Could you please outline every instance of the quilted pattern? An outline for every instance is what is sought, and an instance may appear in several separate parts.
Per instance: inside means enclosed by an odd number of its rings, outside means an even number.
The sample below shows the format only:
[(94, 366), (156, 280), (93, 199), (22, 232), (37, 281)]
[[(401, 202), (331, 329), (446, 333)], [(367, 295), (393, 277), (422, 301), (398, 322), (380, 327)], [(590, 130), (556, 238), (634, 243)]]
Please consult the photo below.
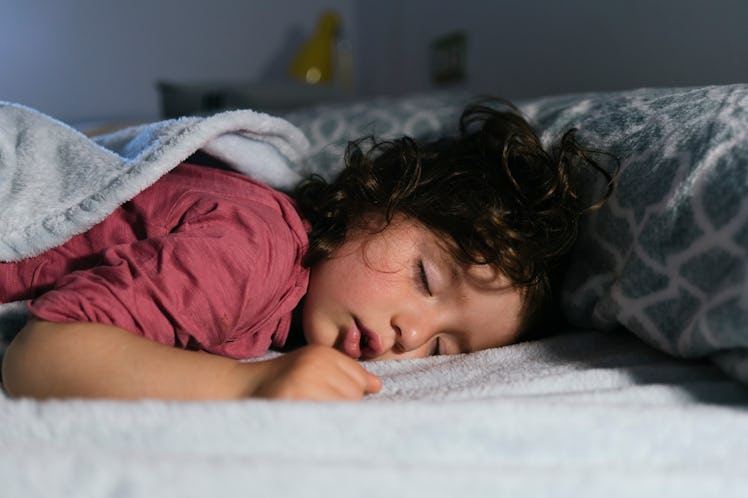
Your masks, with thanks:
[(617, 191), (604, 208), (587, 219), (570, 268), (564, 292), (564, 309), (575, 326), (610, 329), (621, 325), (664, 351), (683, 357), (712, 356), (726, 371), (748, 382), (748, 289), (746, 282), (748, 247), (748, 85), (736, 86), (637, 91), (614, 94), (545, 99), (528, 105), (525, 109), (543, 131), (546, 141), (569, 126), (577, 126), (584, 141), (614, 150), (623, 160)]
[(305, 172), (313, 172), (329, 178), (341, 170), (343, 166), (343, 154), (349, 141), (370, 135), (380, 139), (394, 138), (405, 135), (421, 138), (435, 137), (447, 133), (453, 133), (461, 110), (469, 100), (468, 94), (453, 92), (440, 92), (428, 94), (416, 95), (405, 98), (389, 98), (383, 97), (359, 102), (321, 106), (290, 113), (283, 116), (301, 129), (310, 141), (311, 147), (304, 166)]

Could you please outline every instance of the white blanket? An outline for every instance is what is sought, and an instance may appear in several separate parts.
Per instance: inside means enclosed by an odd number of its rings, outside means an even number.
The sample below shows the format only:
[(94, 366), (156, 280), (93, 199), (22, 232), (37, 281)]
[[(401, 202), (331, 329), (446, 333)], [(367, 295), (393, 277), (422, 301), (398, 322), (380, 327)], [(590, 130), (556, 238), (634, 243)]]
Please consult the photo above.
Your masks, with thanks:
[(145, 401), (140, 402), (36, 401), (0, 399), (0, 480), (3, 498), (68, 497), (276, 497), (514, 496), (537, 497), (743, 497), (748, 486), (748, 389), (726, 377), (711, 364), (677, 360), (649, 348), (631, 335), (578, 332), (547, 339), (463, 356), (368, 364), (369, 368), (384, 377), (384, 392), (359, 403), (270, 402), (258, 400), (200, 403)]

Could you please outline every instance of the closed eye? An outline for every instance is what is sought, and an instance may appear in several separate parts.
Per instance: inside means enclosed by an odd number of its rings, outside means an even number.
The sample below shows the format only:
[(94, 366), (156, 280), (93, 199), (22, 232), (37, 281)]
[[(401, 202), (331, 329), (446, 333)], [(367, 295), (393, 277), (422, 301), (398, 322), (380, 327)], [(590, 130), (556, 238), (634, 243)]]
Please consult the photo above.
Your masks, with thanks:
[(419, 283), (422, 288), (430, 297), (432, 294), (427, 274), (422, 260), (419, 259), (417, 263), (417, 276)]

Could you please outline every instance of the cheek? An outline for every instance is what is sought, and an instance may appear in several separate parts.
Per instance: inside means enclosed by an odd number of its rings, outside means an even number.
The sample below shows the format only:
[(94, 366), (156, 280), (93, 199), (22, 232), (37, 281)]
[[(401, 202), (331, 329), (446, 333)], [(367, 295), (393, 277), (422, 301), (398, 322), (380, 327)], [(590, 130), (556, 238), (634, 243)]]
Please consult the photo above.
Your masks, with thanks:
[(470, 304), (464, 305), (462, 319), (466, 330), (468, 349), (473, 351), (508, 345), (517, 342), (521, 322), (522, 298), (518, 291), (511, 291), (499, 295), (483, 294), (473, 295)]
[(307, 342), (311, 344), (324, 344), (329, 341), (325, 339), (325, 335), (330, 335), (330, 325), (325, 323), (330, 321), (327, 317), (331, 314), (330, 301), (332, 297), (327, 287), (335, 288), (332, 282), (328, 282), (327, 273), (324, 265), (318, 265), (312, 268), (308, 285), (307, 292), (304, 298), (302, 313), (302, 324), (303, 332)]
[(311, 272), (310, 289), (322, 299), (328, 302), (341, 303), (366, 303), (387, 291), (391, 291), (393, 286), (403, 279), (402, 268), (396, 266), (373, 251), (368, 251), (365, 258), (361, 251), (355, 251), (340, 257), (326, 261)]
[(358, 286), (358, 281), (361, 277), (361, 271), (346, 258), (326, 261), (316, 268), (312, 269), (309, 285), (309, 294), (313, 297), (315, 301), (323, 303), (333, 303), (345, 301), (347, 296), (354, 292)]
[(307, 342), (315, 344), (332, 345), (337, 338), (340, 327), (346, 325), (348, 311), (354, 307), (359, 298), (355, 290), (359, 274), (345, 258), (338, 258), (324, 261), (312, 268), (308, 287), (304, 302), (302, 313), (302, 326)]
[(335, 327), (332, 318), (335, 314), (328, 301), (329, 296), (323, 292), (318, 287), (314, 285), (314, 281), (310, 280), (309, 289), (304, 299), (302, 314), (302, 327), (304, 336), (307, 342), (311, 344), (331, 345), (335, 338)]

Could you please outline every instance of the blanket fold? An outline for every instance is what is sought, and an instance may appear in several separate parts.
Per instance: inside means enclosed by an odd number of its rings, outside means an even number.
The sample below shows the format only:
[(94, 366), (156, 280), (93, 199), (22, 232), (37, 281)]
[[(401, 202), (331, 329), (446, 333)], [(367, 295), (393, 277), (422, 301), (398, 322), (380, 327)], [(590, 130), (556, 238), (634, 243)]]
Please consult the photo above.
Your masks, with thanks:
[(308, 147), (308, 141), (301, 131), (285, 120), (249, 110), (229, 111), (209, 117), (187, 117), (134, 127), (92, 140), (64, 123), (22, 105), (0, 102), (0, 261), (15, 261), (41, 253), (88, 229), (102, 220), (118, 206), (149, 186), (161, 176), (201, 149), (223, 161), (231, 168), (254, 177), (278, 189), (289, 189), (300, 179), (299, 165)]

